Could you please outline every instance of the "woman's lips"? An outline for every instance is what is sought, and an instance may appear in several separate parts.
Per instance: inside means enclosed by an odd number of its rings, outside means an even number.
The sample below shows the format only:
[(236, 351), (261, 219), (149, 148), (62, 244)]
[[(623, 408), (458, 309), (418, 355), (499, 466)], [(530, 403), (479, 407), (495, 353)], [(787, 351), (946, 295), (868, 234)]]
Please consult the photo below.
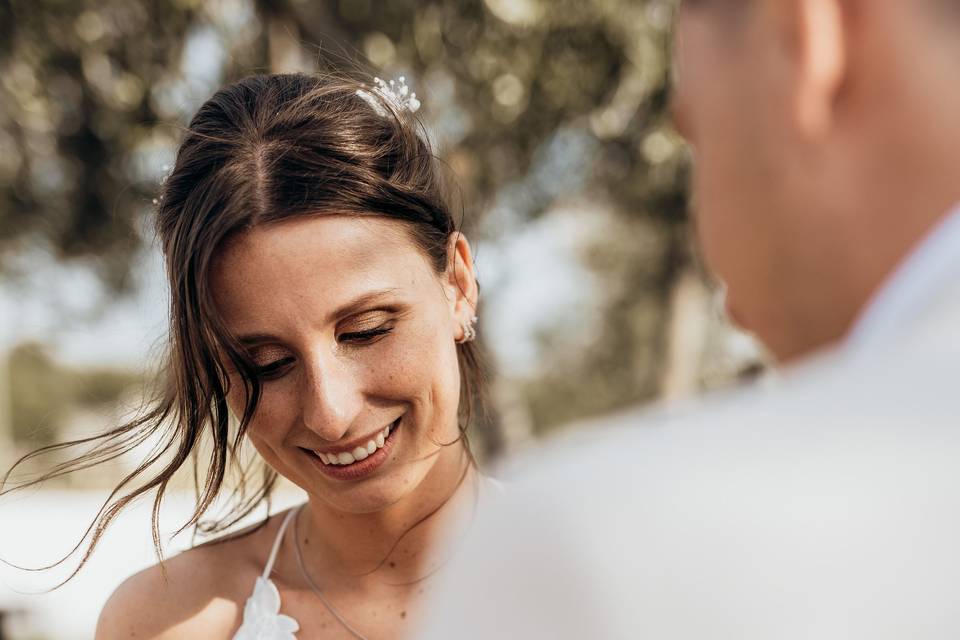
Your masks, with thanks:
[(313, 462), (327, 476), (340, 480), (353, 480), (366, 476), (382, 465), (387, 460), (396, 440), (396, 434), (400, 425), (400, 417), (395, 422), (390, 424), (363, 445), (359, 445), (351, 451), (337, 454), (305, 450)]
[(317, 450), (313, 451), (321, 460), (325, 464), (342, 466), (363, 460), (384, 446), (386, 439), (400, 419), (385, 427), (366, 440), (349, 447), (340, 447), (334, 452), (326, 452)]

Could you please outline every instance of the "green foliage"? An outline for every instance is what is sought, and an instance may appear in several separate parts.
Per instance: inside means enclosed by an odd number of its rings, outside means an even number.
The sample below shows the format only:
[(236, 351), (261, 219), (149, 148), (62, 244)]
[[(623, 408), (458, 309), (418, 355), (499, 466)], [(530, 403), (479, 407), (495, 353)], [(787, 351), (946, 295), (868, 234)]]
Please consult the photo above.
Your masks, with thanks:
[(77, 406), (89, 408), (112, 406), (120, 400), (125, 392), (140, 383), (140, 376), (129, 372), (101, 369), (95, 369), (87, 371), (72, 373), (74, 381), (74, 392), (72, 400)]
[[(0, 193), (0, 271), (12, 276), (13, 261), (2, 262), (25, 246), (49, 247), (60, 258), (93, 257), (103, 280), (122, 290), (143, 237), (139, 232), (160, 178), (155, 156), (173, 153), (180, 125), (215, 85), (258, 71), (328, 68), (411, 75), (425, 105), (422, 115), (456, 181), (470, 235), (496, 244), (562, 203), (604, 208), (616, 222), (583, 245), (584, 262), (606, 283), (598, 295), (607, 320), (588, 340), (562, 324), (544, 330), (543, 344), (549, 356), (532, 379), (521, 382), (539, 428), (656, 395), (663, 362), (668, 296), (677, 273), (688, 265), (686, 194), (688, 159), (666, 113), (670, 90), (669, 57), (674, 0), (77, 0), (0, 0)], [(123, 382), (106, 375), (79, 384), (35, 352), (23, 351), (25, 379), (18, 381), (18, 432), (56, 423), (62, 416), (53, 405), (112, 397)], [(207, 36), (219, 44), (223, 59), (214, 75), (198, 82), (184, 65), (183, 51)]]
[(81, 409), (108, 409), (115, 405), (126, 391), (140, 383), (141, 375), (111, 370), (97, 370), (79, 371), (61, 366), (52, 359), (41, 344), (25, 343), (13, 349), (9, 357), (11, 412), (14, 440), (34, 445), (49, 444), (59, 437), (59, 431), (74, 410)]
[(132, 261), (141, 245), (140, 218), (152, 194), (140, 155), (158, 140), (154, 125), (174, 114), (163, 110), (163, 97), (159, 90), (168, 85), (195, 11), (176, 1), (76, 0), (10, 0), (0, 4), (0, 23), (8, 33), (0, 37), (0, 198), (0, 269), (11, 254), (24, 246), (43, 246), (60, 259), (91, 258), (103, 280), (115, 288), (125, 288)]
[[(584, 340), (584, 326), (566, 326), (562, 321), (544, 330), (541, 341), (546, 357), (535, 376), (520, 383), (535, 429), (544, 430), (564, 422), (656, 397), (666, 355), (665, 335), (670, 318), (667, 301), (676, 277), (691, 261), (686, 212), (689, 158), (669, 122), (669, 66), (673, 2), (652, 0), (439, 0), (413, 3), (398, 0), (390, 2), (342, 2), (321, 21), (312, 12), (320, 3), (293, 3), (290, 13), (302, 39), (327, 44), (332, 33), (337, 41), (358, 45), (388, 73), (412, 72), (426, 81), (424, 101), (428, 125), (439, 131), (440, 155), (451, 164), (466, 204), (465, 226), (472, 237), (502, 242), (557, 206), (573, 201), (588, 212), (592, 207), (610, 212), (613, 223), (583, 242), (584, 261), (599, 277), (603, 323)], [(449, 99), (429, 93), (448, 79), (453, 89)]]
[(9, 361), (11, 393), (11, 409), (15, 439), (22, 441), (45, 442), (52, 441), (68, 407), (70, 398), (70, 382), (49, 358), (41, 345), (30, 343), (18, 347), (11, 352)]

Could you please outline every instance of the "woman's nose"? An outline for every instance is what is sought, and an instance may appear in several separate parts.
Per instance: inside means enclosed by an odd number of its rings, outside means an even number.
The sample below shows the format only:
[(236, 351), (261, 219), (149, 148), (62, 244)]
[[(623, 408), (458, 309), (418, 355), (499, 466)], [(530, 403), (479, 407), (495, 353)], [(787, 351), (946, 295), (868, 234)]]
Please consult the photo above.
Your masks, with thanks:
[(302, 405), (303, 419), (305, 426), (330, 443), (340, 440), (347, 432), (362, 408), (362, 396), (359, 383), (349, 365), (339, 362), (335, 357), (326, 359), (322, 362), (314, 362), (308, 367), (302, 392)]

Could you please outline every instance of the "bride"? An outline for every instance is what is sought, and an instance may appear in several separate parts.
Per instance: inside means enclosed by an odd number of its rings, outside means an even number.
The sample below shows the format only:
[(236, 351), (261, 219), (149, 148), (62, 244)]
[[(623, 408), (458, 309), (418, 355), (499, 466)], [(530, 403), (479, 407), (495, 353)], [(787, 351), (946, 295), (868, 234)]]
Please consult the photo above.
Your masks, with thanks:
[(438, 537), (465, 524), (484, 483), (476, 469), (463, 432), (479, 377), (474, 325), (478, 293), (469, 244), (457, 230), (443, 196), (433, 157), (412, 116), (419, 104), (403, 82), (368, 86), (350, 81), (301, 75), (251, 76), (219, 91), (193, 117), (159, 201), (157, 224), (171, 293), (170, 388), (150, 414), (102, 437), (94, 462), (106, 460), (119, 447), (157, 434), (166, 438), (162, 452), (144, 462), (134, 495), (156, 488), (161, 496), (174, 473), (196, 454), (205, 455), (196, 519), (225, 491), (225, 472), (242, 462), (238, 443), (248, 438), (269, 469), (259, 493), (239, 506), (248, 512), (267, 496), (278, 473), (306, 491), (308, 501), (253, 528), (192, 549), (127, 579), (112, 596), (100, 616), (96, 638), (223, 638), (276, 640), (296, 638), (396, 638), (408, 635), (431, 588), (430, 575), (445, 562)]

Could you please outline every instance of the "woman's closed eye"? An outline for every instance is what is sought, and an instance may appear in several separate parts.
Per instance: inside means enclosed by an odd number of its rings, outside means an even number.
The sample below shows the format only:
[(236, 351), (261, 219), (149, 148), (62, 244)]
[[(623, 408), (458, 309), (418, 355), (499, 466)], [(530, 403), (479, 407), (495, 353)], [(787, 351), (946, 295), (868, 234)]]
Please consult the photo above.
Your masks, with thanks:
[(285, 372), (295, 361), (294, 356), (288, 356), (269, 363), (257, 366), (256, 373), (257, 377), (262, 380), (269, 380), (281, 377)]
[[(290, 352), (284, 349), (273, 348), (252, 355), (256, 368), (256, 375), (258, 379), (266, 381), (282, 377), (296, 362), (296, 357)], [(340, 344), (357, 347), (373, 344), (388, 335), (394, 330), (394, 325), (391, 321), (371, 328), (359, 328), (355, 330), (342, 332), (337, 336), (337, 340)]]
[(375, 343), (391, 333), (395, 328), (397, 321), (396, 311), (385, 309), (376, 309), (355, 315), (339, 325), (337, 332), (337, 342), (346, 346), (362, 346)]
[(358, 345), (371, 344), (375, 342), (389, 334), (393, 331), (393, 326), (385, 325), (369, 329), (341, 333), (338, 337), (338, 342)]
[(290, 352), (283, 350), (272, 349), (266, 352), (255, 354), (253, 358), (256, 368), (256, 375), (258, 379), (265, 380), (271, 380), (279, 377), (297, 360)]

